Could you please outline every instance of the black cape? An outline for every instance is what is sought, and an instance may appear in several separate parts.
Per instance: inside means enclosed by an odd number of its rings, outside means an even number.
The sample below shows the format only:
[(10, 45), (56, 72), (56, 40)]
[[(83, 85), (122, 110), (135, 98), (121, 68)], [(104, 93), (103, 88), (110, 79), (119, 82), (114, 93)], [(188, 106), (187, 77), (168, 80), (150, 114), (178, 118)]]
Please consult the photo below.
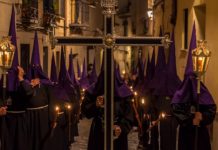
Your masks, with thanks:
[[(173, 111), (175, 116), (180, 124), (179, 133), (178, 150), (193, 150), (194, 148), (195, 134), (195, 127), (197, 126), (193, 126), (192, 121), (194, 117), (194, 115), (195, 114), (191, 113), (191, 108), (196, 107), (195, 104), (187, 103), (181, 103), (177, 104), (172, 104)], [(198, 150), (211, 150), (210, 138), (209, 135), (208, 131), (207, 126), (208, 125), (212, 123), (215, 117), (216, 111), (216, 105), (214, 104), (211, 104), (207, 105), (199, 105), (199, 110), (202, 114), (203, 119), (200, 124), (200, 126), (198, 129)]]

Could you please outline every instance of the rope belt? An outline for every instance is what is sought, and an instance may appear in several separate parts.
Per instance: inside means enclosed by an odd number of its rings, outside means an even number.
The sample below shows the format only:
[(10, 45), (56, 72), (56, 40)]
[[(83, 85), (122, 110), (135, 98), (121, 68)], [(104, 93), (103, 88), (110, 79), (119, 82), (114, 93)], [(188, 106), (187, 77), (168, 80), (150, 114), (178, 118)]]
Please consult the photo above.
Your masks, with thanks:
[(7, 111), (7, 113), (15, 114), (24, 113), (26, 112), (24, 111)]
[(44, 106), (32, 108), (25, 108), (28, 110), (38, 110), (43, 109), (49, 106), (47, 105)]

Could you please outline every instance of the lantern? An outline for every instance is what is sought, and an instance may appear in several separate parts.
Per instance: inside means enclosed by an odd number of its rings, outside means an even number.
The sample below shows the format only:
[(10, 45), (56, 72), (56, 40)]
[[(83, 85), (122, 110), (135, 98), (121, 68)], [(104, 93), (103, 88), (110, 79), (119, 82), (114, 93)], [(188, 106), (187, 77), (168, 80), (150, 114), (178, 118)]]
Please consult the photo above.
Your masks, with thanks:
[(0, 66), (3, 70), (11, 68), (11, 67), (13, 60), (15, 50), (15, 46), (11, 44), (10, 38), (8, 37), (3, 37), (3, 38), (0, 42)]
[(211, 55), (211, 53), (206, 46), (206, 41), (201, 40), (199, 41), (198, 42), (198, 47), (192, 51), (193, 66), (193, 70), (196, 75), (200, 76), (204, 74), (206, 72), (208, 65)]

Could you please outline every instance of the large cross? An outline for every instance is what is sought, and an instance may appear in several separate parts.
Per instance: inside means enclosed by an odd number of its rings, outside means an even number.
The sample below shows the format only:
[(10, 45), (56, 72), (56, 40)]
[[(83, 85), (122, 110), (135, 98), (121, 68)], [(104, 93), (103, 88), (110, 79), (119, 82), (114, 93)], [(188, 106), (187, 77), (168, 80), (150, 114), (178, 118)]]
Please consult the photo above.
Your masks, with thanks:
[(114, 108), (113, 110), (114, 102), (114, 90), (113, 92), (114, 86), (114, 71), (113, 50), (114, 46), (143, 46), (147, 45), (154, 46), (167, 46), (170, 42), (168, 37), (116, 37), (113, 32), (114, 30), (114, 18), (116, 13), (117, 1), (115, 0), (101, 0), (101, 5), (103, 9), (104, 19), (104, 32), (103, 37), (55, 37), (55, 45), (86, 45), (99, 46), (103, 46), (105, 47), (104, 58), (105, 58), (104, 63), (104, 71), (105, 71), (104, 75), (105, 79), (104, 84), (105, 106), (105, 119), (106, 117), (105, 124), (105, 136), (104, 134), (105, 140), (104, 149), (107, 150), (113, 150), (113, 140)]

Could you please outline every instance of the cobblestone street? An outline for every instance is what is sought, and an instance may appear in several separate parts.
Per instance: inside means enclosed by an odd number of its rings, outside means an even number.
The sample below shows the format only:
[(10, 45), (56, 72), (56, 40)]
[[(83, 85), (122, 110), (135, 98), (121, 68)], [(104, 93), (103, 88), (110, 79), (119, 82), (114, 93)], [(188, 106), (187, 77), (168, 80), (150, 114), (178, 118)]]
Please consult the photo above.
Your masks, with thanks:
[[(91, 121), (93, 120), (89, 120), (84, 118), (83, 120), (80, 120), (79, 127), (79, 135), (81, 135), (75, 138), (76, 142), (75, 141), (72, 145), (72, 148), (70, 149), (75, 150), (87, 150), (87, 146), (89, 134), (90, 127), (91, 125)], [(137, 132), (131, 132), (129, 135), (128, 140), (129, 138), (129, 150), (137, 150), (138, 141)]]

